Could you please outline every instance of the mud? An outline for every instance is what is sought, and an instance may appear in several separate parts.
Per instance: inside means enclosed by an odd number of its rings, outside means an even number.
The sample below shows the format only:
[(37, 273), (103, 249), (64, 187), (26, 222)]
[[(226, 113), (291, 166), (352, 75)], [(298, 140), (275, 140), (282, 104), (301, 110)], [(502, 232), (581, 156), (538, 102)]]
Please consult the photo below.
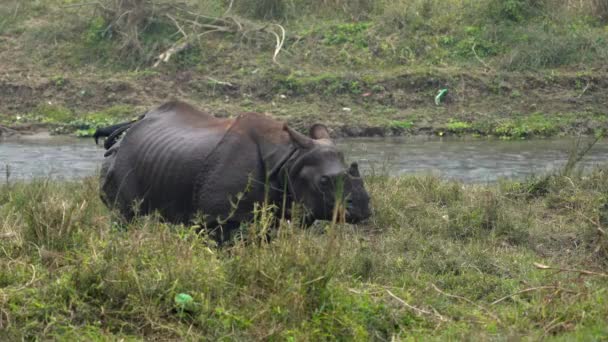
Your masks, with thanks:
[[(355, 105), (375, 111), (379, 108), (392, 108), (398, 112), (392, 116), (408, 118), (424, 112), (424, 120), (411, 129), (399, 128), (365, 119), (345, 120), (341, 113), (312, 113), (309, 117), (287, 116), (287, 121), (294, 121), (294, 125), (305, 127), (317, 121), (329, 122), (335, 136), (376, 136), (449, 134), (441, 125), (451, 118), (472, 122), (483, 120), (494, 121), (517, 114), (538, 113), (548, 114), (585, 112), (606, 114), (608, 99), (608, 72), (586, 75), (563, 73), (555, 76), (516, 73), (502, 74), (488, 73), (452, 74), (439, 72), (435, 74), (419, 73), (401, 74), (371, 82), (363, 77), (353, 79), (362, 84), (361, 93), (328, 94), (322, 87), (306, 87), (299, 93), (289, 93), (290, 98), (306, 103), (317, 104), (320, 109), (337, 105)], [(265, 105), (284, 92), (280, 81), (270, 75), (219, 82), (205, 74), (193, 71), (171, 72), (166, 71), (152, 74), (129, 74), (106, 77), (66, 72), (62, 77), (14, 71), (0, 75), (0, 116), (13, 116), (31, 112), (42, 104), (59, 105), (73, 110), (77, 115), (118, 105), (129, 105), (140, 110), (145, 110), (174, 98), (184, 99), (200, 107), (209, 109), (209, 103), (232, 103), (228, 113), (252, 103)], [(576, 122), (562, 134), (593, 133), (593, 123)], [(431, 98), (438, 88), (450, 88), (449, 96), (441, 107), (436, 107)], [(39, 124), (28, 124), (9, 127), (20, 132), (39, 132), (49, 128)], [(226, 108), (212, 108), (211, 111), (226, 115)], [(370, 114), (370, 118), (382, 118), (382, 114)], [(281, 120), (283, 114), (270, 112)]]

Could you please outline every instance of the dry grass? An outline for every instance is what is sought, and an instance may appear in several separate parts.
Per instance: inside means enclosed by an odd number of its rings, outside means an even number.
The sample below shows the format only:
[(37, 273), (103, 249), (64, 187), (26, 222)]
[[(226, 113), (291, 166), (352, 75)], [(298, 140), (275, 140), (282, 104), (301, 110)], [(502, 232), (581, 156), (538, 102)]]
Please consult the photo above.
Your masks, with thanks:
[[(443, 181), (431, 176), (395, 177), (368, 177), (367, 182), (373, 199), (374, 215), (369, 224), (358, 226), (319, 224), (307, 231), (284, 223), (270, 242), (254, 238), (220, 248), (193, 227), (165, 225), (154, 217), (141, 217), (128, 226), (116, 225), (97, 197), (95, 180), (66, 183), (40, 181), (0, 186), (0, 339), (39, 339), (244, 339), (251, 340), (284, 339), (307, 340), (342, 339), (354, 340), (427, 339), (535, 339), (553, 337), (560, 339), (604, 339), (608, 334), (605, 324), (608, 279), (601, 275), (608, 264), (608, 239), (605, 235), (608, 174), (602, 169), (583, 177), (557, 176), (520, 183), (504, 182), (499, 185), (479, 186)], [(183, 313), (172, 302), (177, 293), (189, 293), (196, 304)], [(245, 236), (257, 236), (267, 228), (268, 220), (259, 219), (244, 231)]]

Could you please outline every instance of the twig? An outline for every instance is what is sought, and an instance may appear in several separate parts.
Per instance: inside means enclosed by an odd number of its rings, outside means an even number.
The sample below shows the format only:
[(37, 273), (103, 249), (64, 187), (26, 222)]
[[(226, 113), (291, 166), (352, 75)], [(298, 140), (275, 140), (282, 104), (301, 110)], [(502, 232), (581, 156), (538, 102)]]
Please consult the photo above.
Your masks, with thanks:
[(21, 4), (19, 3), (17, 3), (15, 7), (15, 9), (13, 15), (13, 19), (17, 18), (17, 17), (20, 7)]
[(153, 68), (156, 68), (162, 62), (166, 63), (167, 62), (168, 62), (172, 55), (173, 55), (181, 51), (186, 49), (189, 45), (189, 41), (188, 40), (184, 40), (182, 41), (177, 43), (173, 45), (167, 50), (157, 57), (157, 60), (153, 66)]
[(439, 293), (451, 298), (459, 299), (477, 307), (481, 310), (486, 312), (489, 315), (495, 320), (500, 323), (500, 319), (493, 313), (488, 309), (464, 297), (447, 293), (438, 288), (435, 284), (431, 283), (431, 286)]
[(321, 280), (327, 277), (324, 275), (322, 276), (321, 276), (311, 280), (304, 283), (302, 284), (305, 285), (309, 285), (313, 283)]
[(230, 17), (226, 17), (226, 18), (231, 20), (238, 26), (238, 30), (239, 32), (243, 30), (243, 26), (242, 25), (235, 17), (231, 16)]
[(226, 26), (222, 26), (210, 24), (204, 24), (193, 21), (189, 20), (192, 24), (201, 28), (211, 29), (220, 31), (231, 32), (230, 28)]
[(398, 297), (390, 291), (391, 290), (386, 289), (386, 292), (392, 297), (406, 307), (420, 314), (433, 315), (440, 319), (441, 321), (446, 322), (449, 320), (447, 319), (438, 313), (436, 312), (432, 312), (415, 307), (409, 304), (402, 299)]
[(20, 291), (30, 286), (35, 282), (36, 278), (36, 269), (34, 265), (32, 264), (28, 265), (32, 268), (32, 279), (22, 286), (14, 290), (16, 291)]
[(569, 290), (556, 286), (541, 286), (539, 287), (534, 287), (525, 289), (514, 293), (503, 297), (491, 303), (490, 305), (494, 305), (499, 303), (505, 300), (518, 295), (521, 294), (534, 291), (546, 289), (556, 289), (565, 292), (577, 293), (574, 291)]
[(9, 239), (17, 236), (18, 235), (14, 232), (7, 232), (9, 233), (4, 233), (0, 234), (0, 239)]
[(167, 17), (173, 21), (175, 25), (181, 33), (185, 39), (188, 39), (188, 36), (179, 24), (176, 19), (169, 14), (165, 14)]
[(585, 87), (581, 93), (577, 96), (577, 98), (581, 98), (585, 93), (588, 89), (591, 83), (590, 81), (587, 81), (587, 83)]
[(480, 58), (476, 52), (475, 48), (476, 44), (475, 42), (472, 47), (472, 51), (477, 60), (483, 65), (490, 70), (492, 70), (494, 69), (487, 64)]
[(220, 81), (211, 77), (207, 76), (206, 78), (215, 84), (222, 85), (230, 87), (234, 87), (234, 85), (232, 83), (228, 82)]
[(597, 228), (598, 232), (599, 233), (604, 236), (606, 235), (606, 231), (603, 228), (600, 223), (590, 218), (582, 213), (577, 211), (577, 215), (578, 214), (582, 217), (587, 220)]
[(93, 5), (100, 5), (99, 2), (90, 2), (86, 3), (81, 3), (71, 4), (60, 6), (60, 8), (66, 8), (81, 7)]
[(584, 275), (588, 275), (604, 277), (608, 277), (608, 274), (604, 273), (597, 272), (585, 270), (581, 270), (564, 268), (558, 268), (538, 263), (533, 263), (534, 266), (539, 269), (546, 270), (556, 270), (560, 272), (567, 272), (578, 273)]
[(278, 24), (273, 24), (276, 26), (281, 30), (281, 38), (273, 31), (269, 31), (270, 33), (274, 35), (277, 41), (277, 43), (273, 57), (273, 62), (277, 64), (279, 64), (276, 60), (276, 58), (280, 52), (284, 43), (286, 34), (285, 30), (282, 26)]
[(203, 32), (199, 34), (198, 33), (197, 39), (200, 39), (202, 36), (216, 32), (223, 31), (221, 30), (211, 30)]
[(233, 6), (234, 0), (231, 0), (228, 7), (226, 11), (224, 12), (223, 17), (226, 17), (231, 10)]

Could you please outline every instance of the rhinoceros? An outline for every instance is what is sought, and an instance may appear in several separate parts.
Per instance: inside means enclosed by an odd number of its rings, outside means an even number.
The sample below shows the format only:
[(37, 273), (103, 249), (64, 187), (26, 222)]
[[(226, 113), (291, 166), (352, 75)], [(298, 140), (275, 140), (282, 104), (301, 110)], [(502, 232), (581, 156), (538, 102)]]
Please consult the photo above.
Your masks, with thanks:
[[(125, 219), (129, 220), (136, 214), (147, 214), (157, 211), (167, 222), (188, 223), (198, 214), (207, 227), (231, 227), (252, 219), (254, 203), (269, 203), (280, 209), (275, 211), (289, 217), (293, 201), (300, 203), (304, 209), (306, 221), (331, 219), (337, 199), (344, 202), (346, 222), (355, 223), (370, 217), (369, 198), (356, 163), (346, 166), (343, 155), (330, 138), (328, 130), (324, 125), (316, 124), (310, 128), (309, 136), (303, 135), (281, 122), (259, 113), (244, 113), (235, 118), (217, 118), (182, 101), (171, 101), (146, 113), (137, 120), (103, 130), (97, 136), (111, 135), (104, 145), (107, 149), (101, 170), (101, 198), (109, 208), (116, 208)], [(125, 133), (118, 141), (112, 129)]]

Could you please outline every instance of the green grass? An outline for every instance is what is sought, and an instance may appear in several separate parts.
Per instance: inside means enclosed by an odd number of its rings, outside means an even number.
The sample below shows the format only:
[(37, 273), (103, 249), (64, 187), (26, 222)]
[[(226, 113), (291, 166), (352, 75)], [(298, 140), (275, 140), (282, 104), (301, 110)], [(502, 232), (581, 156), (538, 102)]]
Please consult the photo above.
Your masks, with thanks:
[[(306, 231), (284, 222), (269, 244), (253, 237), (268, 225), (262, 218), (244, 230), (249, 240), (221, 248), (194, 227), (166, 225), (154, 217), (142, 217), (127, 226), (114, 223), (113, 215), (99, 202), (96, 179), (70, 182), (38, 181), (0, 185), (0, 338), (4, 340), (33, 339), (109, 339), (306, 340), (511, 339), (600, 340), (607, 337), (608, 297), (608, 278), (571, 271), (558, 272), (535, 267), (536, 263), (558, 268), (602, 272), (608, 267), (607, 206), (608, 180), (604, 168), (583, 176), (572, 174), (531, 179), (524, 182), (503, 181), (496, 185), (467, 185), (422, 175), (391, 178), (377, 175), (366, 179), (375, 212), (369, 223), (357, 226), (322, 223)], [(180, 292), (193, 296), (195, 305), (185, 312), (176, 307), (173, 297)]]
[[(315, 64), (323, 67), (366, 70), (370, 67), (387, 67), (406, 64), (411, 67), (425, 65), (480, 66), (479, 57), (496, 69), (509, 70), (531, 70), (564, 66), (600, 65), (608, 54), (603, 16), (594, 6), (592, 0), (583, 1), (581, 6), (549, 0), (534, 1), (526, 0), (451, 0), (439, 2), (435, 0), (347, 1), (325, 1), (315, 7), (304, 1), (265, 0), (249, 4), (240, 4), (231, 10), (239, 19), (282, 23), (288, 33), (282, 64), (295, 68)], [(44, 3), (9, 1), (0, 6), (0, 13), (4, 19), (0, 22), (0, 33), (17, 36), (25, 45), (19, 48), (30, 52), (34, 46), (51, 44), (55, 49), (22, 56), (45, 64), (74, 65), (92, 64), (108, 69), (149, 67), (156, 57), (182, 37), (173, 21), (164, 15), (165, 0), (150, 1), (155, 4), (142, 7), (145, 18), (137, 18), (138, 42), (133, 44), (125, 34), (131, 27), (124, 27), (121, 15), (129, 8), (117, 8), (114, 2), (106, 0), (100, 2), (103, 7), (93, 4), (78, 6), (68, 0), (52, 0)], [(272, 52), (273, 36), (266, 41), (238, 34), (212, 35), (193, 44), (194, 55), (175, 57), (188, 60), (176, 61), (175, 66), (184, 68), (215, 63), (222, 50), (248, 49), (249, 58), (258, 59)], [(220, 16), (228, 9), (226, 3), (218, 0), (184, 1), (187, 10), (209, 16)], [(171, 7), (172, 17), (182, 20), (186, 12)], [(180, 27), (188, 32), (194, 27), (184, 19)], [(206, 50), (220, 47), (217, 54)]]
[(37, 107), (31, 112), (22, 116), (17, 116), (11, 119), (0, 120), (0, 122), (5, 121), (7, 125), (32, 124), (43, 124), (47, 126), (52, 134), (73, 134), (80, 137), (90, 137), (99, 128), (134, 119), (137, 117), (135, 109), (127, 105), (118, 105), (107, 108), (103, 110), (85, 113), (78, 115), (68, 108), (58, 105), (43, 105)]

